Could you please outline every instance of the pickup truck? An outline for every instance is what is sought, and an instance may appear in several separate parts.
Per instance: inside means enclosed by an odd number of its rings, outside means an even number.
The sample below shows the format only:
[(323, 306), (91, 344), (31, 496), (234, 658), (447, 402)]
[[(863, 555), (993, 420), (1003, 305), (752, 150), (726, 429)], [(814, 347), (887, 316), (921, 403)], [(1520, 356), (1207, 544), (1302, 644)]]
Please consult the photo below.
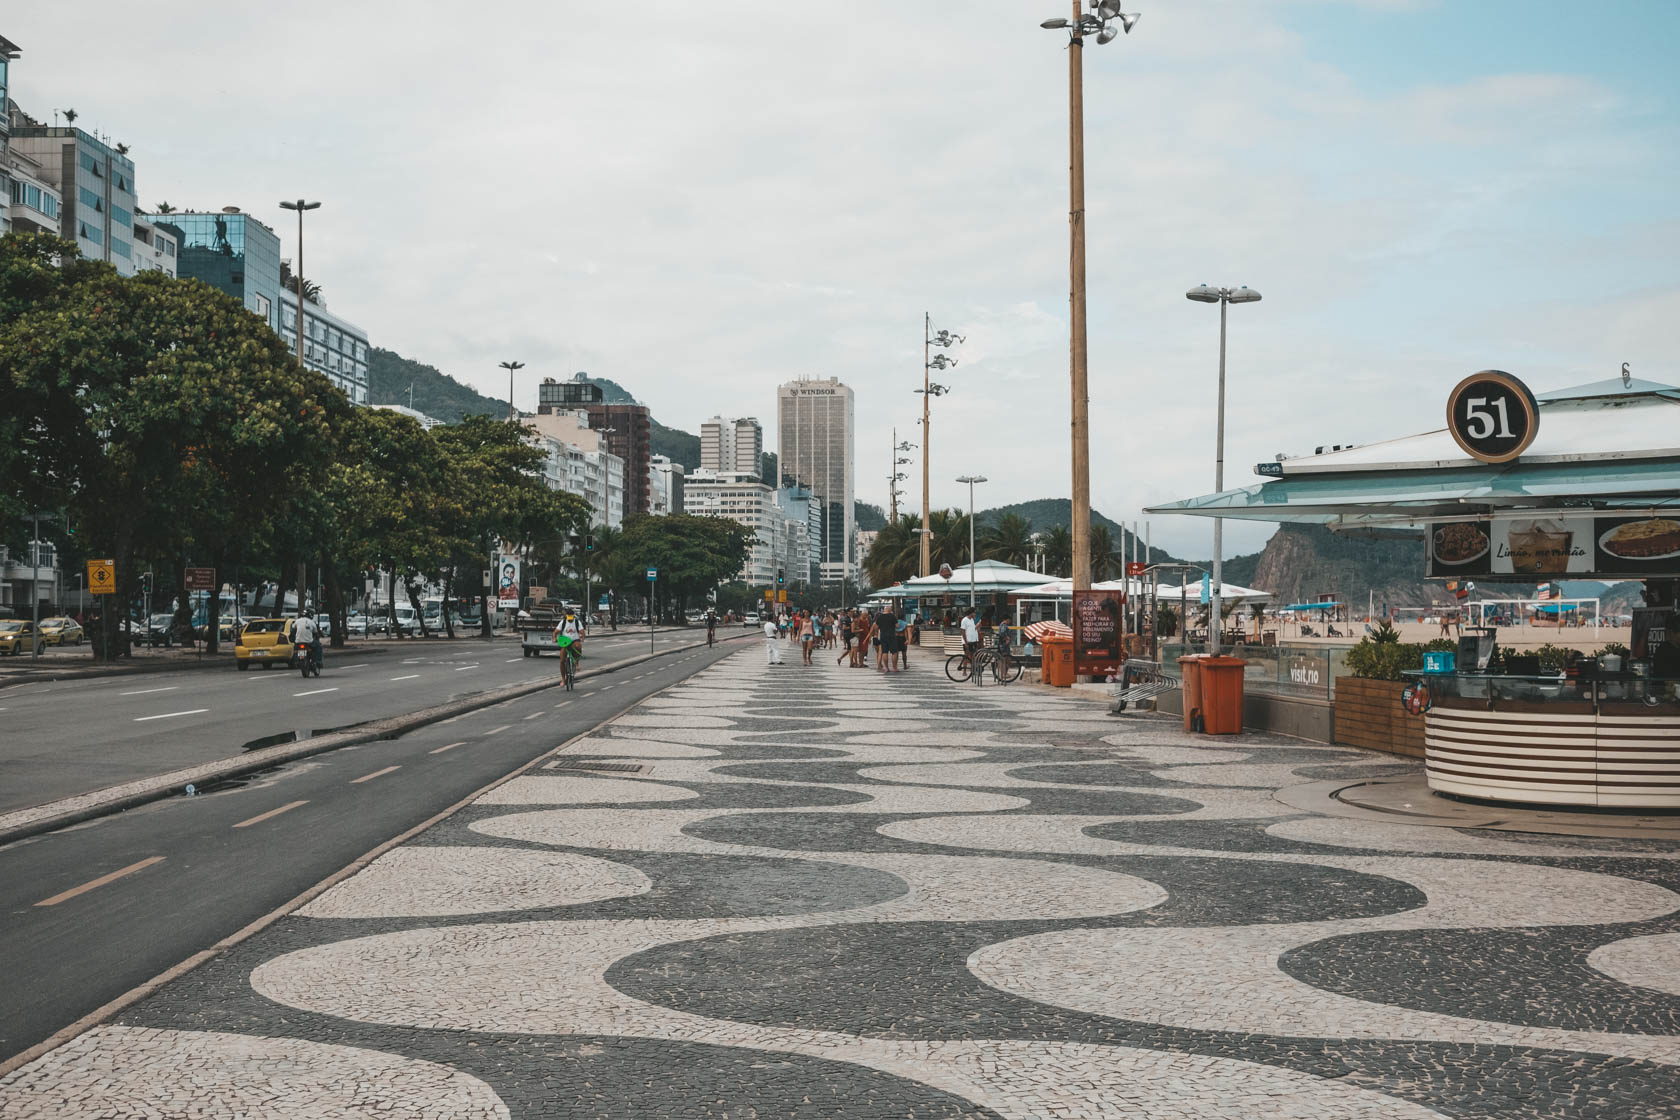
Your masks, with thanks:
[(522, 657), (539, 656), (544, 653), (557, 651), (553, 636), (554, 630), (564, 616), (565, 605), (560, 600), (542, 600), (523, 615), (514, 617), (513, 625), (520, 638)]

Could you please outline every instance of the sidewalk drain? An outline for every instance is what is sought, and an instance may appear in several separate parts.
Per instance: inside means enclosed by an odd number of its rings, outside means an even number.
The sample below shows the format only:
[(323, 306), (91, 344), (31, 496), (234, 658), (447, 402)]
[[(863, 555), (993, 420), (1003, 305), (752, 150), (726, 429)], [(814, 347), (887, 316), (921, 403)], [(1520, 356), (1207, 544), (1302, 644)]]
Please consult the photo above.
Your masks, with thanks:
[(550, 764), (548, 768), (560, 770), (602, 771), (609, 772), (638, 774), (647, 772), (650, 768), (646, 765), (624, 762), (580, 760), (561, 760)]

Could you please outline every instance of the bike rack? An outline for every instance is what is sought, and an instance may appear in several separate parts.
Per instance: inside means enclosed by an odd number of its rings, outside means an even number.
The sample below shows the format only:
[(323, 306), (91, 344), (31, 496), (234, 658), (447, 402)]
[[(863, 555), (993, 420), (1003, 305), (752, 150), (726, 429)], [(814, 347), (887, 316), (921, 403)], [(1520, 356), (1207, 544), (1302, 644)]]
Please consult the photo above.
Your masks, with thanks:
[(1181, 679), (1166, 674), (1161, 663), (1144, 659), (1127, 659), (1122, 666), (1120, 680), (1110, 695), (1116, 702), (1111, 712), (1115, 714), (1123, 712), (1127, 705), (1168, 693), (1181, 688)]

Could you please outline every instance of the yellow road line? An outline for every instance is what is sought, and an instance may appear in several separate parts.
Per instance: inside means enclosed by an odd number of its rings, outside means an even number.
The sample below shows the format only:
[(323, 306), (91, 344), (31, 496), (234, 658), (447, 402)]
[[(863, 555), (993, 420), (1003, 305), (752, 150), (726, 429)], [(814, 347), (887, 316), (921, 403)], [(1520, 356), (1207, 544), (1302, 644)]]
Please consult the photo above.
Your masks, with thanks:
[(349, 784), (359, 784), (389, 773), (401, 768), (400, 765), (393, 765), (368, 774), (354, 780)]
[(268, 811), (233, 825), (234, 828), (244, 828), (261, 822), (308, 803), (308, 800), (298, 800)]
[(53, 906), (162, 861), (167, 857), (153, 856), (112, 872), (81, 885), (70, 889), (35, 904), (38, 908)]

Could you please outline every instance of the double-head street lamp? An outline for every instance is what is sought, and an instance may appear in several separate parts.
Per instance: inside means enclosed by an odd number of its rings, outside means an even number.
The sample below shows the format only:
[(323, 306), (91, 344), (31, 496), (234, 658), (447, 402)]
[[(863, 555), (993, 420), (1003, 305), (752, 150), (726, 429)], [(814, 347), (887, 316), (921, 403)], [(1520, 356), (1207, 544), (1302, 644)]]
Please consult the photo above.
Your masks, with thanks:
[[(1227, 308), (1229, 304), (1259, 302), (1261, 294), (1247, 287), (1229, 288), (1216, 288), (1203, 284), (1187, 291), (1187, 298), (1193, 301), (1220, 304), (1220, 329), (1217, 402), (1216, 465), (1215, 493), (1223, 491), (1223, 447), (1225, 420), (1225, 373)], [(1214, 517), (1214, 548), (1209, 628), (1209, 653), (1218, 654), (1221, 646), (1222, 628), (1222, 519)]]
[(931, 445), (929, 403), (932, 397), (943, 395), (949, 387), (931, 381), (931, 370), (943, 371), (958, 364), (956, 359), (943, 353), (931, 355), (932, 348), (947, 349), (964, 341), (964, 337), (943, 329), (935, 335), (931, 330), (931, 315), (924, 312), (924, 387), (918, 391), (924, 398), (921, 424), (923, 436), (923, 470), (920, 575), (926, 578), (931, 570), (929, 483), (929, 461)]
[(305, 364), (304, 337), (305, 333), (304, 310), (303, 215), (305, 211), (316, 209), (323, 205), (318, 201), (307, 201), (301, 198), (294, 201), (280, 201), (279, 206), (284, 209), (297, 211), (298, 220), (297, 268), (293, 279), (296, 289), (297, 323), (297, 356), (300, 364)]
[(510, 387), (509, 394), (509, 423), (515, 422), (517, 415), (514, 406), (514, 372), (524, 367), (524, 363), (517, 361), (502, 361), (498, 366), (508, 371)]
[(1040, 24), (1045, 29), (1066, 29), (1069, 36), (1070, 167), (1070, 352), (1072, 475), (1071, 518), (1072, 584), (1076, 590), (1088, 590), (1091, 582), (1090, 531), (1090, 493), (1085, 268), (1082, 73), (1082, 46), (1088, 35), (1102, 45), (1131, 30), (1141, 16), (1120, 11), (1118, 0), (1090, 0), (1091, 14), (1082, 14), (1080, 0), (1072, 0), (1072, 19), (1047, 19)]
[[(956, 478), (957, 483), (967, 484), (969, 488), (969, 515), (970, 559), (969, 563), (970, 573), (970, 606), (974, 608), (977, 604), (975, 590), (975, 565), (976, 561), (975, 548), (974, 493), (974, 484), (988, 482), (987, 477), (966, 475)], [(923, 540), (926, 549), (929, 538), (924, 535)]]

